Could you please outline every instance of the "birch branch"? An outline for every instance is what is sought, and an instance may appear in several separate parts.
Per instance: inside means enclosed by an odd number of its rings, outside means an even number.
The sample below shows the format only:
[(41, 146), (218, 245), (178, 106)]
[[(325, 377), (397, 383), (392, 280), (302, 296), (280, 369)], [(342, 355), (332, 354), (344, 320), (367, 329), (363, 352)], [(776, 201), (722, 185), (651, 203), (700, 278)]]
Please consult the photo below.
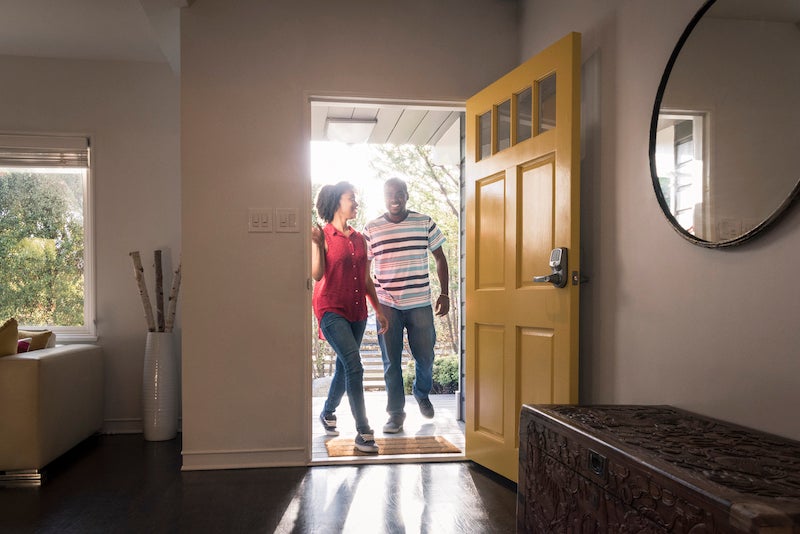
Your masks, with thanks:
[(173, 280), (172, 287), (170, 291), (166, 321), (165, 332), (172, 332), (173, 330), (177, 304), (178, 295), (181, 281), (181, 264), (179, 260), (178, 266), (173, 275)]
[(135, 276), (138, 286), (148, 328), (148, 331), (152, 332), (156, 329), (151, 305), (143, 273), (143, 268), (139, 251), (134, 251), (129, 254), (133, 260)]
[(159, 250), (154, 251), (155, 283), (156, 287), (155, 291), (156, 295), (156, 319), (158, 332), (165, 332), (164, 313), (164, 299), (163, 282), (162, 259), (162, 251)]

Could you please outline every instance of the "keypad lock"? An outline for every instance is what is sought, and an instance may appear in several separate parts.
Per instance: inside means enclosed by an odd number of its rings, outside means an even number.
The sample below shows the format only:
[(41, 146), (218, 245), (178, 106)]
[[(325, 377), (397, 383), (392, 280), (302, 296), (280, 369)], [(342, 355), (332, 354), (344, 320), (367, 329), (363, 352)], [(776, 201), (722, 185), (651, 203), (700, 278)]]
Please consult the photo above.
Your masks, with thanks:
[(533, 281), (537, 283), (550, 283), (559, 288), (565, 287), (568, 279), (567, 272), (568, 265), (567, 256), (567, 247), (560, 247), (552, 250), (550, 256), (549, 265), (552, 272), (548, 275), (534, 277)]

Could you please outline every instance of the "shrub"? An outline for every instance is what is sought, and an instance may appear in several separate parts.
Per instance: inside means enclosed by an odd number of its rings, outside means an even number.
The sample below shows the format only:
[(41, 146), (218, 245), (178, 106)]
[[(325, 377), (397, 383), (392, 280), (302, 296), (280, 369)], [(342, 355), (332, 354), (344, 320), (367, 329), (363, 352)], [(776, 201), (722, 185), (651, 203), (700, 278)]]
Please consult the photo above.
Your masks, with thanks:
[[(444, 356), (437, 356), (434, 361), (433, 370), (433, 384), (431, 393), (438, 394), (454, 393), (458, 389), (459, 383), (459, 361), (456, 354)], [(415, 363), (412, 359), (408, 364), (403, 374), (404, 392), (408, 395), (412, 394), (413, 382), (415, 378)]]

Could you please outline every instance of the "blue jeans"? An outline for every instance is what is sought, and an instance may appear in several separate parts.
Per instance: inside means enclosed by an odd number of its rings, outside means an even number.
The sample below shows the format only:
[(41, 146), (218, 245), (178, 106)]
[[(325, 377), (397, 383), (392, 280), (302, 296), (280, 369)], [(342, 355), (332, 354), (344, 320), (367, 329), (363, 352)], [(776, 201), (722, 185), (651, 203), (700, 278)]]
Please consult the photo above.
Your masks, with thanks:
[(337, 355), (334, 375), (332, 379), (324, 409), (324, 413), (333, 414), (340, 403), (346, 390), (350, 406), (359, 433), (367, 433), (370, 429), (366, 413), (363, 386), (363, 368), (359, 351), (367, 320), (352, 322), (333, 312), (325, 312), (320, 321), (320, 327), (326, 339)]
[(387, 412), (391, 417), (404, 418), (405, 397), (402, 373), (403, 336), (406, 329), (410, 349), (415, 362), (416, 374), (412, 391), (416, 399), (427, 399), (432, 387), (432, 373), (436, 335), (432, 307), (428, 306), (405, 310), (401, 310), (384, 305), (383, 310), (389, 325), (388, 330), (377, 337), (381, 348), (387, 394)]

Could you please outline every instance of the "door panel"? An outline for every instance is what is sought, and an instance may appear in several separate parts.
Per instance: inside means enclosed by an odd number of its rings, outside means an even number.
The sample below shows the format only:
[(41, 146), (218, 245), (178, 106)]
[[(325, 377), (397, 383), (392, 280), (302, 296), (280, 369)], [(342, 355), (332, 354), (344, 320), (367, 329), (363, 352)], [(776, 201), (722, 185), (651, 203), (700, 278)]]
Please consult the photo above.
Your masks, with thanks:
[[(580, 264), (579, 233), (579, 183), (580, 35), (572, 33), (467, 100), (466, 148), (467, 206), (466, 229), (466, 453), (469, 458), (516, 482), (518, 475), (519, 418), (522, 403), (576, 403), (578, 399), (578, 287)], [(564, 288), (532, 281), (534, 276), (550, 274), (550, 251), (557, 247), (566, 247), (570, 280)]]

